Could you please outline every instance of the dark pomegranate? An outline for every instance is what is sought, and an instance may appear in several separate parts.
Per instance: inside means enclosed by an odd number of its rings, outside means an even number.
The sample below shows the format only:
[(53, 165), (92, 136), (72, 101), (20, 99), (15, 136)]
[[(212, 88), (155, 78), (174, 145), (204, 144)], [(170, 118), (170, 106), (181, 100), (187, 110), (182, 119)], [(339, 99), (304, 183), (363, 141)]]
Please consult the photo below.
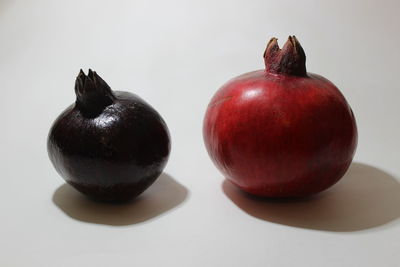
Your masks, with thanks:
[(170, 148), (169, 132), (165, 123), (159, 114), (148, 104), (136, 95), (127, 92), (113, 91), (97, 73), (90, 70), (87, 76), (81, 71), (76, 79), (75, 92), (77, 97), (76, 102), (66, 109), (56, 120), (50, 130), (48, 138), (48, 153), (51, 161), (58, 172), (67, 182), (83, 193), (93, 198), (101, 201), (114, 202), (128, 201), (136, 197), (151, 185), (161, 173), (168, 159)]
[(264, 197), (302, 197), (320, 192), (335, 184), (344, 174), (348, 168), (354, 155), (357, 143), (357, 127), (352, 110), (339, 90), (329, 81), (321, 76), (306, 72), (304, 51), (296, 38), (291, 36), (281, 50), (278, 45), (277, 39), (273, 38), (268, 44), (264, 55), (265, 69), (244, 74), (229, 81), (218, 90), (208, 106), (204, 121), (203, 135), (206, 147), (213, 161), (227, 179), (248, 193)]

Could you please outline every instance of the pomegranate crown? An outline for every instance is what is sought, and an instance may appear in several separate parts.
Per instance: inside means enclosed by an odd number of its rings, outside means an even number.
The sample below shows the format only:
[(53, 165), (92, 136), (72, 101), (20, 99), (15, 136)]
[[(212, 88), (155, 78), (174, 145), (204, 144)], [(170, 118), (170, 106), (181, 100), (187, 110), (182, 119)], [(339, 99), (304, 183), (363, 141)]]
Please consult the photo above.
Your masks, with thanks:
[(76, 100), (76, 104), (79, 109), (89, 115), (95, 115), (102, 111), (105, 107), (113, 103), (114, 97), (111, 89), (108, 85), (95, 71), (89, 70), (87, 76), (81, 69), (76, 79), (75, 86)]
[(279, 48), (277, 38), (273, 38), (269, 41), (266, 49), (264, 53), (264, 59), (266, 71), (270, 73), (290, 75), (299, 76), (307, 76), (306, 65), (305, 66), (306, 58), (305, 53), (302, 47), (295, 36), (290, 36), (282, 48)]

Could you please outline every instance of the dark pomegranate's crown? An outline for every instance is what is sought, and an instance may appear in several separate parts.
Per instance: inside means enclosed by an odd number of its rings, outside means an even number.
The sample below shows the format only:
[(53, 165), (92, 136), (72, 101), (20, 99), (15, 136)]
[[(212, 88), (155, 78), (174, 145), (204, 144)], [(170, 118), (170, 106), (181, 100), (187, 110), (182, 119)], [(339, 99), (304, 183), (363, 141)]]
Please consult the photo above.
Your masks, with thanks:
[(89, 70), (87, 76), (81, 69), (76, 79), (75, 86), (76, 100), (76, 104), (79, 109), (83, 112), (87, 114), (93, 115), (100, 112), (107, 106), (113, 103), (114, 96), (111, 89), (108, 85), (95, 71)]

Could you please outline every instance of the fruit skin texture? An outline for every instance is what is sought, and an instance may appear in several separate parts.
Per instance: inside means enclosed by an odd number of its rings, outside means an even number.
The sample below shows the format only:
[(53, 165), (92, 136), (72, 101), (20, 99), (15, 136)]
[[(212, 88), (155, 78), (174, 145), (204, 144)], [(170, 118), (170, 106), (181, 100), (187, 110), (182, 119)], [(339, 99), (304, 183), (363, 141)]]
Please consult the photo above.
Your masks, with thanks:
[(82, 193), (99, 201), (114, 202), (121, 202), (128, 201), (136, 197), (151, 185), (162, 172), (167, 162), (170, 150), (170, 139), (167, 126), (157, 111), (136, 95), (126, 92), (112, 91), (104, 81), (94, 72), (90, 70), (88, 77), (81, 71), (77, 79), (76, 86), (77, 99), (76, 103), (67, 108), (55, 121), (49, 132), (47, 146), (50, 159), (59, 174), (70, 184)]
[(339, 90), (328, 80), (318, 75), (305, 72), (305, 55), (303, 60), (298, 54), (302, 49), (295, 37), (291, 37), (282, 49), (275, 50), (279, 53), (289, 53), (289, 58), (294, 57), (293, 61), (304, 61), (300, 66), (288, 70), (284, 68), (294, 66), (289, 64), (277, 71), (270, 70), (283, 63), (268, 59), (268, 50), (276, 39), (271, 41), (264, 56), (266, 60), (266, 70), (260, 70), (241, 75), (229, 81), (218, 90), (208, 106), (204, 121), (203, 130), (204, 141), (210, 157), (227, 179), (246, 192), (257, 196), (278, 198), (291, 197), (303, 197), (323, 191), (337, 182), (344, 174), (348, 168), (354, 155), (357, 143), (357, 129), (352, 110)]

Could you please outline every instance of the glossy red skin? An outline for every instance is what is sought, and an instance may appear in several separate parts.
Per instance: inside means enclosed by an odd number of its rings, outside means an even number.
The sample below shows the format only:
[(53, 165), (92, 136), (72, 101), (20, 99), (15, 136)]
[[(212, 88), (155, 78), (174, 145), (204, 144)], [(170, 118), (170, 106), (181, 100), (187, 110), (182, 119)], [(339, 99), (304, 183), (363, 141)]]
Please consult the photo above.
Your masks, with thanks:
[(308, 77), (302, 77), (268, 73), (262, 70), (241, 75), (226, 83), (213, 97), (208, 107), (204, 121), (203, 134), (206, 147), (214, 163), (229, 180), (248, 193), (263, 197), (303, 197), (323, 191), (333, 185), (344, 175), (350, 164), (354, 155), (357, 143), (357, 127), (352, 110), (339, 90), (329, 81), (319, 75), (308, 73)]

